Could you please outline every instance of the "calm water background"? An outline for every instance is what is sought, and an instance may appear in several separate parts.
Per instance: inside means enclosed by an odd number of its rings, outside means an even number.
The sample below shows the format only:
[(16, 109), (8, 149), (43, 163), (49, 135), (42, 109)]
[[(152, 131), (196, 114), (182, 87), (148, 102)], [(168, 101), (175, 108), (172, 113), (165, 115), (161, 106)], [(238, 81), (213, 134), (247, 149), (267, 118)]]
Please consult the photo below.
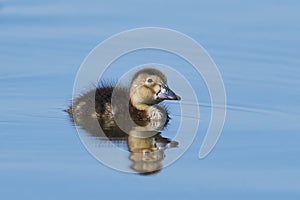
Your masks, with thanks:
[[(300, 13), (300, 3), (296, 1), (220, 1), (179, 3), (175, 1), (150, 1), (142, 3), (138, 1), (119, 2), (115, 1), (31, 1), (1, 0), (0, 5), (0, 65), (0, 195), (1, 199), (123, 199), (136, 198), (151, 199), (155, 198), (170, 199), (300, 199), (300, 103)], [(124, 30), (145, 26), (157, 26), (175, 29), (190, 36), (204, 46), (218, 66), (223, 78), (227, 93), (228, 107), (227, 118), (223, 133), (217, 145), (211, 154), (203, 160), (198, 160), (198, 153), (203, 137), (201, 130), (190, 148), (180, 159), (154, 176), (143, 176), (121, 173), (104, 166), (97, 161), (89, 154), (81, 143), (75, 129), (62, 109), (66, 108), (71, 98), (74, 79), (81, 62), (97, 44), (112, 35)], [(208, 95), (204, 92), (200, 99), (203, 104), (207, 103)], [(167, 57), (157, 58), (157, 62), (168, 63)], [(204, 105), (204, 114), (201, 118), (203, 124), (207, 123)], [(194, 80), (191, 72), (189, 79)]]

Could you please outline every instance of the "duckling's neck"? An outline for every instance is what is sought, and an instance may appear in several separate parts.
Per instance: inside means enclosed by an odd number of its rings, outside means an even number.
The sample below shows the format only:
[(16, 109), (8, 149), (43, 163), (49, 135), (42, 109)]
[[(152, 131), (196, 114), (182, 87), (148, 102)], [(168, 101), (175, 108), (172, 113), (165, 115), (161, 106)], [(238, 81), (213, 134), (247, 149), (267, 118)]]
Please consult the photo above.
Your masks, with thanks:
[(151, 105), (146, 103), (143, 99), (139, 98), (139, 96), (134, 94), (131, 94), (130, 97), (131, 105), (138, 110), (143, 111), (148, 111), (148, 110), (151, 106)]
[(148, 105), (143, 103), (136, 103), (132, 102), (132, 104), (137, 110), (144, 111), (148, 111), (152, 105)]
[(167, 120), (167, 114), (166, 110), (162, 107), (158, 105), (155, 104), (151, 105), (153, 104), (147, 105), (149, 104), (141, 103), (131, 102), (132, 106), (136, 109), (140, 111), (145, 112), (146, 115), (148, 119), (153, 120), (160, 120), (164, 122)]

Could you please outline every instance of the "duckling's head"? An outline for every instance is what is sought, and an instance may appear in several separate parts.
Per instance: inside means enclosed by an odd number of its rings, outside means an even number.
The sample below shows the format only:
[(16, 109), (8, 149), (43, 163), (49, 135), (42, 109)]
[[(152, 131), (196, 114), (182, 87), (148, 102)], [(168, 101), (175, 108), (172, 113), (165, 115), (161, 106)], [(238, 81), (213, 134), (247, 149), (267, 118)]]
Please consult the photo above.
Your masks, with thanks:
[(130, 96), (132, 104), (136, 106), (136, 107), (149, 106), (156, 104), (164, 100), (180, 100), (180, 97), (173, 92), (167, 85), (167, 80), (165, 75), (160, 71), (156, 69), (151, 68), (147, 68), (137, 72), (133, 77), (133, 78), (131, 82), (130, 92)]

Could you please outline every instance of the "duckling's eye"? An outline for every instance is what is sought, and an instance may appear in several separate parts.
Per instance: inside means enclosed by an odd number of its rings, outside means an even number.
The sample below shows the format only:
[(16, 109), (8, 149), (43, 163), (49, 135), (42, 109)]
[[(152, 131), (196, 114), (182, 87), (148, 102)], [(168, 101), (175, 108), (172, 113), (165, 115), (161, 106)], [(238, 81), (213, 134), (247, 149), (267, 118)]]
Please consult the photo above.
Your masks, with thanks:
[(150, 77), (148, 80), (147, 78), (147, 83), (152, 83), (153, 81)]

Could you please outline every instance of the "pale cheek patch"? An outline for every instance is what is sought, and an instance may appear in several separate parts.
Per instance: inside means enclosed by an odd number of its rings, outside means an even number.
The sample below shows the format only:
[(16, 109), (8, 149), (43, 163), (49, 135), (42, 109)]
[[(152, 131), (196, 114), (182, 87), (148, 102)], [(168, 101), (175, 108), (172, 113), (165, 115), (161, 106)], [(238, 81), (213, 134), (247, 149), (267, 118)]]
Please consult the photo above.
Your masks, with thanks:
[(140, 96), (146, 99), (151, 98), (152, 98), (153, 94), (151, 90), (149, 88), (145, 87), (143, 87), (139, 92)]
[(156, 84), (153, 88), (156, 94), (157, 93), (160, 91), (160, 85)]

